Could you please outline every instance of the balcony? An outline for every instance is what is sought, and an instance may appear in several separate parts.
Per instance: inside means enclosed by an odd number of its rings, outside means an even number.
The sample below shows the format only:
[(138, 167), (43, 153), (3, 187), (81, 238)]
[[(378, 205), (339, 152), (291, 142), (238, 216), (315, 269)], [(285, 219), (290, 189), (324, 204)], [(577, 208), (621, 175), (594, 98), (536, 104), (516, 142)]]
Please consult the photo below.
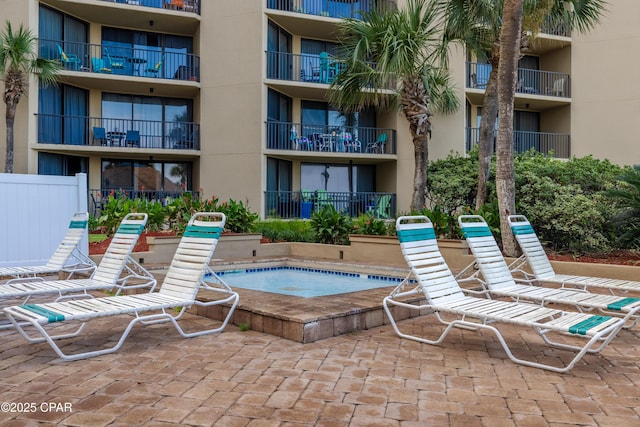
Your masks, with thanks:
[(164, 52), (158, 48), (143, 49), (104, 44), (100, 45), (65, 41), (39, 39), (39, 51), (42, 58), (59, 61), (66, 70), (117, 76), (130, 76), (154, 79), (169, 79), (195, 81), (199, 81), (199, 57), (190, 53), (173, 51), (167, 48)]
[(281, 11), (298, 13), (339, 19), (348, 18), (360, 19), (363, 12), (375, 10), (393, 10), (397, 8), (397, 1), (365, 0), (267, 0), (267, 8)]
[[(564, 159), (569, 159), (571, 156), (570, 143), (570, 135), (566, 134), (541, 132), (523, 131), (514, 130), (513, 134), (514, 144), (514, 153), (521, 153), (533, 149), (537, 152), (557, 158)], [(479, 137), (479, 128), (466, 128), (466, 150), (469, 151), (478, 143)], [(494, 137), (494, 150), (497, 133)]]
[[(188, 122), (177, 122), (142, 120), (119, 119), (47, 114), (37, 114), (38, 144), (57, 144), (78, 146), (109, 147), (119, 147), (119, 152), (124, 148), (134, 148), (158, 150), (200, 150), (199, 130), (199, 124)], [(129, 137), (126, 131), (135, 131)], [(100, 130), (104, 130), (104, 135), (100, 135)]]
[(392, 193), (370, 192), (324, 192), (319, 190), (315, 192), (299, 191), (265, 191), (265, 218), (309, 218), (315, 212), (320, 210), (327, 205), (331, 205), (339, 212), (354, 217), (367, 213), (381, 219), (387, 219), (395, 217), (396, 207), (396, 196)]
[(102, 0), (105, 1), (129, 5), (174, 10), (183, 12), (200, 13), (200, 0)]
[(314, 125), (286, 122), (267, 122), (267, 149), (274, 150), (286, 150), (300, 154), (317, 153), (348, 153), (370, 155), (388, 154), (392, 155), (396, 154), (396, 131), (392, 129), (344, 126)]
[[(571, 94), (570, 75), (563, 73), (519, 68), (516, 89), (516, 94), (539, 95), (560, 98), (570, 98)], [(467, 88), (484, 90), (489, 80), (491, 69), (491, 65), (484, 63), (479, 63), (467, 62), (466, 85)]]

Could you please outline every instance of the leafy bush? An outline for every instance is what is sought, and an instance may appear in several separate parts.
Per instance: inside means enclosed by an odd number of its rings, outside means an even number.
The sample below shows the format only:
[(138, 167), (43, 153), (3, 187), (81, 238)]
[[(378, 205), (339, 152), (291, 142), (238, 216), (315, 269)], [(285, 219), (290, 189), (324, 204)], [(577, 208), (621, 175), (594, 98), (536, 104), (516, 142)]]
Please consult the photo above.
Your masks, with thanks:
[(346, 244), (348, 241), (348, 236), (352, 230), (352, 226), (350, 217), (337, 211), (333, 205), (325, 205), (322, 210), (312, 213), (311, 224), (312, 228), (315, 233), (316, 242), (330, 244)]
[(640, 249), (640, 165), (626, 171), (620, 177), (620, 184), (618, 187), (608, 190), (606, 194), (616, 203), (620, 210), (612, 219), (612, 226), (614, 227), (617, 237), (617, 242), (621, 248)]
[(432, 221), (435, 233), (440, 238), (447, 238), (451, 239), (458, 238), (461, 236), (459, 229), (456, 222), (456, 217), (442, 209), (439, 205), (435, 205), (432, 209), (423, 209), (420, 214), (428, 217)]
[(444, 159), (434, 161), (429, 164), (427, 175), (427, 198), (428, 206), (436, 206), (438, 210), (452, 216), (469, 206), (474, 206), (477, 189), (478, 169), (477, 152), (473, 153), (468, 157), (457, 154), (450, 154)]
[(236, 201), (230, 198), (230, 200), (214, 207), (214, 210), (224, 213), (227, 218), (225, 228), (227, 230), (236, 233), (247, 233), (252, 232), (255, 225), (259, 218), (258, 214), (252, 212), (244, 205), (242, 201)]
[(388, 229), (386, 224), (384, 220), (376, 218), (370, 214), (363, 214), (354, 220), (353, 225), (353, 233), (367, 235), (388, 235)]

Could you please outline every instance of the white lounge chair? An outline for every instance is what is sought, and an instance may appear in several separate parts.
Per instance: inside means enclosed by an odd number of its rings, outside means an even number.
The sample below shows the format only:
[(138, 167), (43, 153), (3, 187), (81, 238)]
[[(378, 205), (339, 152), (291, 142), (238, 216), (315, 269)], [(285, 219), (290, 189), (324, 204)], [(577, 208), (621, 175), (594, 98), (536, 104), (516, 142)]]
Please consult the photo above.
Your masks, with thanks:
[(70, 275), (66, 278), (71, 278), (75, 272), (84, 272), (89, 275), (96, 268), (96, 264), (86, 255), (81, 252), (78, 246), (87, 229), (88, 221), (88, 212), (77, 212), (72, 217), (67, 232), (65, 236), (49, 260), (45, 265), (39, 265), (12, 267), (0, 267), (0, 278), (5, 277), (11, 278), (6, 283), (18, 281), (22, 281), (27, 278), (30, 280), (45, 280), (38, 275), (50, 275), (65, 272)]
[[(516, 363), (557, 372), (568, 372), (586, 353), (597, 353), (604, 349), (624, 325), (623, 319), (568, 312), (530, 304), (493, 300), (465, 295), (447, 265), (438, 248), (432, 222), (425, 216), (404, 217), (397, 218), (396, 227), (402, 252), (411, 270), (410, 275), (384, 299), (383, 306), (396, 333), (401, 337), (429, 344), (440, 344), (454, 327), (473, 330), (484, 329), (494, 333), (509, 358)], [(496, 324), (505, 323), (533, 329), (550, 347), (576, 352), (573, 360), (561, 367), (518, 358), (513, 355), (502, 334)], [(447, 326), (439, 337), (433, 340), (401, 332), (393, 316), (393, 307), (417, 311), (419, 315), (434, 313), (438, 320)], [(564, 337), (581, 339), (582, 345), (565, 342), (552, 341), (548, 335), (554, 333)], [(443, 314), (455, 318), (450, 321), (444, 319)], [(415, 284), (409, 280), (411, 275), (417, 280)]]
[[(610, 295), (596, 294), (576, 289), (542, 287), (519, 283), (513, 277), (496, 241), (491, 232), (488, 225), (482, 217), (477, 215), (461, 215), (458, 219), (460, 227), (476, 261), (456, 276), (459, 282), (466, 280), (477, 280), (483, 287), (489, 297), (505, 297), (518, 301), (536, 302), (543, 306), (550, 304), (563, 304), (572, 306), (580, 312), (596, 311), (602, 314), (624, 318), (626, 328), (632, 328), (640, 319), (640, 298), (628, 298)], [(469, 271), (477, 266), (479, 270), (465, 278)]]
[[(197, 213), (190, 220), (171, 263), (159, 292), (68, 301), (45, 304), (32, 304), (5, 308), (4, 312), (24, 338), (33, 343), (46, 341), (60, 357), (66, 360), (76, 360), (114, 352), (120, 348), (134, 326), (138, 323), (146, 325), (171, 322), (183, 337), (191, 337), (219, 332), (226, 328), (240, 297), (214, 273), (208, 266), (227, 218), (221, 213)], [(112, 347), (71, 354), (65, 354), (55, 341), (59, 339), (74, 337), (81, 332), (90, 320), (107, 316), (121, 316), (132, 317), (118, 341)], [(187, 309), (195, 304), (205, 306), (229, 304), (227, 315), (220, 326), (209, 329), (186, 333), (178, 323)], [(75, 332), (50, 335), (48, 328), (72, 322), (81, 325)], [(199, 289), (205, 289), (220, 297), (202, 302), (195, 299)], [(24, 323), (29, 327), (34, 327), (41, 336), (33, 337), (27, 333)], [(204, 279), (205, 273), (210, 273), (205, 284)]]
[[(603, 289), (614, 295), (625, 295), (629, 293), (640, 293), (640, 281), (635, 281), (598, 277), (557, 274), (548, 258), (546, 253), (527, 218), (521, 215), (513, 215), (508, 217), (510, 225), (515, 237), (523, 252), (522, 256), (512, 263), (509, 267), (512, 273), (521, 273), (526, 278), (539, 283), (559, 284), (564, 287), (568, 286), (585, 290), (592, 289)], [(524, 269), (527, 265), (531, 268), (531, 272)]]
[[(104, 290), (115, 291), (116, 296), (126, 289), (150, 288), (152, 292), (158, 282), (153, 275), (134, 260), (130, 256), (147, 222), (148, 214), (132, 213), (125, 216), (101, 260), (98, 266), (89, 278), (82, 279), (39, 281), (23, 281), (0, 285), (0, 298), (5, 301), (4, 306), (19, 302), (25, 304), (33, 298), (44, 297), (55, 298), (55, 302), (67, 299), (79, 299), (94, 298), (89, 291)], [(0, 330), (13, 326), (9, 323), (0, 323)]]

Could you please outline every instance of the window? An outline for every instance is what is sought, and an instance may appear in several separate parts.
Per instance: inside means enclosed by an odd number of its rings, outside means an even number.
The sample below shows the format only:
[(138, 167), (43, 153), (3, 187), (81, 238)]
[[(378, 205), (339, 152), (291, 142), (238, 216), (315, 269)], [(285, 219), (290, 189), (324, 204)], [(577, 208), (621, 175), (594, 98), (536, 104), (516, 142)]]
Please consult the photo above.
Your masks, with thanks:
[(292, 117), (292, 99), (289, 97), (269, 88), (268, 93), (267, 120), (267, 148), (274, 149), (282, 149), (288, 147)]
[(84, 22), (55, 10), (41, 5), (38, 10), (39, 12), (39, 23), (38, 32), (40, 55), (42, 58), (57, 59), (60, 57), (58, 49), (58, 44), (66, 53), (75, 55), (83, 61), (83, 66), (88, 66), (88, 24)]
[(128, 130), (136, 130), (140, 132), (140, 146), (148, 148), (171, 148), (177, 145), (195, 141), (195, 127), (192, 121), (193, 113), (192, 100), (186, 99), (134, 96), (109, 93), (104, 93), (102, 99), (102, 110), (103, 124), (108, 132), (124, 132)]
[(267, 78), (291, 80), (292, 66), (292, 47), (292, 36), (287, 32), (272, 21), (269, 21), (268, 26), (267, 49)]
[(102, 160), (102, 166), (101, 189), (129, 192), (144, 192), (145, 196), (152, 192), (179, 193), (183, 191), (191, 191), (192, 167), (190, 162), (181, 163), (177, 162), (142, 162), (126, 160)]
[(300, 188), (312, 191), (321, 190), (325, 190), (329, 192), (371, 192), (375, 191), (375, 166), (371, 165), (339, 165), (335, 164), (303, 163), (301, 166), (301, 184)]
[(74, 176), (78, 173), (87, 173), (88, 169), (88, 159), (83, 157), (71, 156), (41, 152), (38, 155), (38, 175)]
[(87, 121), (88, 111), (88, 91), (72, 86), (61, 84), (56, 86), (39, 87), (38, 106), (38, 142), (52, 144), (83, 145), (87, 144), (88, 136), (88, 125)]

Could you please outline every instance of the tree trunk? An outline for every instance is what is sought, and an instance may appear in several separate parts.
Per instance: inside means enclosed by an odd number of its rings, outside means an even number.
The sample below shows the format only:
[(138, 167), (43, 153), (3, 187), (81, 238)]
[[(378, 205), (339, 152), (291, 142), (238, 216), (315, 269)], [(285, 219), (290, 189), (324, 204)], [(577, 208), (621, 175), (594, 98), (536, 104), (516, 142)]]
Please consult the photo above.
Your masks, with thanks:
[(506, 256), (517, 257), (517, 246), (509, 225), (507, 216), (515, 213), (515, 178), (513, 152), (513, 110), (517, 77), (517, 69), (520, 51), (520, 44), (523, 8), (523, 0), (505, 0), (503, 6), (503, 21), (500, 36), (500, 60), (498, 70), (498, 86), (499, 120), (496, 153), (497, 160), (496, 187), (498, 199), (503, 249)]
[(411, 205), (411, 212), (419, 212), (424, 208), (426, 195), (426, 181), (428, 162), (428, 138), (427, 134), (413, 135), (415, 165), (414, 176), (413, 193)]
[(14, 127), (16, 108), (18, 106), (14, 103), (10, 103), (6, 105), (6, 154), (5, 173), (13, 173), (14, 153)]
[(487, 197), (488, 182), (490, 174), (491, 159), (494, 151), (495, 123), (498, 113), (497, 83), (498, 61), (492, 61), (492, 68), (489, 79), (486, 86), (479, 132), (478, 151), (479, 160), (478, 175), (478, 185), (476, 197), (476, 210), (478, 210), (486, 203)]

